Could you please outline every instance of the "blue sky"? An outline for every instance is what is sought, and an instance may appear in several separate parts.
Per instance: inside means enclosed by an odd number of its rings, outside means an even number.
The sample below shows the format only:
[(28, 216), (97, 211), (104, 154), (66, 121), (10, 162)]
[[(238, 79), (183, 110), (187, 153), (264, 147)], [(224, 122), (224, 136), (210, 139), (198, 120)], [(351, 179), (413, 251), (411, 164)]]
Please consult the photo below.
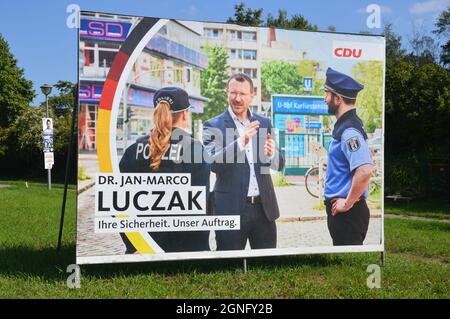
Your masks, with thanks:
[[(68, 28), (66, 22), (69, 15), (66, 8), (71, 4), (78, 4), (82, 10), (99, 11), (144, 16), (150, 16), (179, 19), (223, 22), (234, 13), (234, 6), (240, 0), (224, 0), (220, 1), (206, 0), (157, 0), (129, 0), (125, 1), (91, 0), (44, 0), (34, 1), (17, 0), (13, 1), (0, 1), (0, 32), (7, 41), (21, 68), (25, 69), (26, 78), (32, 80), (37, 95), (34, 105), (45, 100), (38, 87), (45, 82), (52, 84), (59, 80), (76, 81), (77, 59), (77, 38), (76, 29)], [(263, 19), (270, 13), (276, 17), (279, 8), (287, 11), (288, 15), (301, 14), (322, 30), (326, 30), (328, 26), (334, 25), (339, 32), (351, 32), (370, 31), (376, 34), (382, 33), (383, 26), (387, 23), (392, 23), (395, 32), (402, 36), (405, 47), (414, 30), (428, 32), (433, 30), (436, 19), (440, 12), (450, 5), (450, 0), (399, 0), (395, 1), (381, 0), (357, 0), (317, 0), (313, 1), (295, 0), (249, 0), (243, 1), (248, 8), (264, 8)], [(369, 29), (365, 23), (369, 15), (366, 11), (367, 6), (372, 3), (381, 6), (381, 29)]]

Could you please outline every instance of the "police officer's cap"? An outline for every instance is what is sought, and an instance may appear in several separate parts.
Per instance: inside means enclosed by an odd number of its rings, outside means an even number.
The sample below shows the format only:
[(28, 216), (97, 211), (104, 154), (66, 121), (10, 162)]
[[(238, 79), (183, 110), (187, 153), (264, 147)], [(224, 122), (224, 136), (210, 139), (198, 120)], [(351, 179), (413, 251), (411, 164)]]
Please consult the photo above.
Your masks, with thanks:
[(324, 91), (330, 91), (334, 93), (349, 99), (356, 99), (357, 93), (365, 87), (359, 83), (351, 77), (347, 75), (332, 69), (333, 68), (328, 68), (326, 74), (326, 82), (324, 86)]
[(170, 105), (170, 109), (172, 113), (180, 112), (186, 110), (190, 108), (189, 99), (188, 93), (184, 90), (180, 88), (176, 87), (164, 87), (155, 92), (153, 99), (155, 109), (160, 101), (166, 101)]

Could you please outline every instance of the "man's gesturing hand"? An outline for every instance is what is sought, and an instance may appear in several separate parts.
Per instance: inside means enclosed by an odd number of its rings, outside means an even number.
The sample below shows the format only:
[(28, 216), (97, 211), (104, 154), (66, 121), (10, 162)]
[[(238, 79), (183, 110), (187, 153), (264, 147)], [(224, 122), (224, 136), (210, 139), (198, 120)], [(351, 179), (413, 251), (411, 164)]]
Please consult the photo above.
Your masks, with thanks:
[(271, 134), (269, 133), (268, 132), (266, 142), (264, 146), (264, 152), (267, 157), (270, 157), (274, 154), (276, 145), (274, 140), (271, 138)]
[(247, 145), (251, 139), (257, 132), (258, 129), (260, 125), (259, 121), (254, 121), (249, 124), (249, 125), (245, 127), (243, 134), (241, 137), (243, 145)]

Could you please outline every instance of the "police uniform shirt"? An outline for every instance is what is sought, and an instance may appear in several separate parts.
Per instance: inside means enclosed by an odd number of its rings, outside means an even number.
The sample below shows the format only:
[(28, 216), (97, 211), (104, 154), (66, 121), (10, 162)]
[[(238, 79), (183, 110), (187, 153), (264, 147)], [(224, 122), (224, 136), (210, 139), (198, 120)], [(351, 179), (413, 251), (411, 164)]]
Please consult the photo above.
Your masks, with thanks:
[[(329, 200), (337, 197), (346, 198), (351, 189), (352, 181), (355, 169), (364, 164), (373, 164), (368, 146), (365, 140), (366, 136), (362, 127), (362, 123), (356, 114), (356, 110), (350, 110), (343, 115), (336, 124), (333, 133), (333, 138), (330, 144), (328, 154), (328, 160), (324, 198)], [(369, 193), (367, 188), (361, 196), (366, 199)]]
[[(209, 183), (209, 179), (204, 175), (209, 175), (209, 166), (205, 162), (203, 155), (203, 147), (199, 141), (193, 139), (189, 133), (181, 129), (175, 128), (172, 131), (172, 138), (171, 143), (161, 160), (160, 168), (157, 172), (153, 172), (150, 166), (151, 161), (150, 156), (149, 135), (139, 138), (134, 144), (127, 148), (120, 162), (119, 166), (121, 173), (187, 173), (191, 173), (191, 185), (196, 186), (203, 186)], [(188, 149), (189, 153), (185, 153)]]

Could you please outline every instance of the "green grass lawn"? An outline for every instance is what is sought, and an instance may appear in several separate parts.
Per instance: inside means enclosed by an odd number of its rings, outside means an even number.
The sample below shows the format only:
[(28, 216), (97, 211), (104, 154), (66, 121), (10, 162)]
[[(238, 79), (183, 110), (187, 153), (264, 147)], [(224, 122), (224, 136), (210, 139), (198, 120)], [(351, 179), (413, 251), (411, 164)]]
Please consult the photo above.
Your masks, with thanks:
[(55, 251), (63, 191), (61, 185), (55, 185), (49, 193), (45, 184), (30, 183), (28, 190), (22, 181), (0, 181), (0, 184), (13, 184), (14, 188), (0, 188), (0, 288), (0, 298), (218, 298), (418, 298), (448, 298), (450, 294), (450, 223), (389, 219), (385, 221), (386, 251), (386, 265), (382, 268), (381, 289), (369, 289), (366, 285), (367, 275), (366, 269), (369, 264), (380, 264), (380, 253), (309, 255), (248, 259), (249, 271), (246, 275), (242, 270), (242, 260), (236, 259), (100, 265), (86, 265), (81, 267), (81, 289), (69, 289), (66, 285), (66, 267), (75, 261), (75, 191), (73, 187), (69, 190), (62, 250), (59, 254)]

